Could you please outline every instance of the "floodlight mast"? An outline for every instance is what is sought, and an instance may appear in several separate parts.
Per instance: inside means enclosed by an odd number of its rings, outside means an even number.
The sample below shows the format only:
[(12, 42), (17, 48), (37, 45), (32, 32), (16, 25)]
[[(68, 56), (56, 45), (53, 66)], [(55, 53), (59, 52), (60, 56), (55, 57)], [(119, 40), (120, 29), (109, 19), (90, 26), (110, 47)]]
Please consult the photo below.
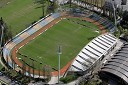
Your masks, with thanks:
[(62, 54), (61, 50), (61, 46), (59, 46), (58, 49), (58, 83), (61, 83), (59, 82), (60, 78), (60, 55)]
[(114, 22), (116, 30), (117, 32), (117, 24), (116, 15), (116, 11), (115, 2), (116, 1), (112, 0), (112, 4), (114, 13)]

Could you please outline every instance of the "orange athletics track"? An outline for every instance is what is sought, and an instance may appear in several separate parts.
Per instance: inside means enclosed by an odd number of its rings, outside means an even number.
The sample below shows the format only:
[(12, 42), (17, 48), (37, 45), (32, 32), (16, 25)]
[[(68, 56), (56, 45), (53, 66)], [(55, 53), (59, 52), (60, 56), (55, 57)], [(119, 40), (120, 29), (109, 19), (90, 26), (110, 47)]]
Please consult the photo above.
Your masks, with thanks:
[[(36, 32), (32, 35), (27, 38), (20, 43), (18, 44), (12, 49), (12, 53), (10, 54), (12, 54), (12, 58), (15, 63), (20, 67), (22, 68), (23, 66), (23, 64), (18, 60), (17, 53), (20, 48), (26, 44), (30, 42), (28, 41), (31, 41), (32, 40), (40, 34), (44, 32), (48, 29), (50, 28), (55, 24), (61, 20), (61, 19), (66, 18), (73, 17), (71, 16), (67, 16), (63, 17), (60, 17), (54, 20), (47, 25), (42, 28)], [(101, 23), (96, 22), (93, 20), (89, 18), (84, 18), (86, 17), (82, 18), (82, 19), (87, 21), (90, 22), (91, 22), (98, 26), (101, 31), (102, 34), (107, 32), (102, 25), (99, 24)], [(39, 74), (39, 72), (41, 77), (43, 74), (43, 72), (38, 70), (34, 69), (34, 72), (33, 69), (28, 66), (27, 67), (26, 65), (24, 70), (28, 72), (30, 72), (30, 74), (40, 75)], [(73, 60), (71, 60), (71, 62), (70, 60), (68, 64), (67, 62), (67, 65), (63, 67), (60, 71), (60, 75), (62, 75), (67, 71), (71, 64)], [(51, 72), (51, 76), (58, 76), (58, 71), (53, 71), (55, 72)], [(76, 16), (75, 18), (77, 18)]]

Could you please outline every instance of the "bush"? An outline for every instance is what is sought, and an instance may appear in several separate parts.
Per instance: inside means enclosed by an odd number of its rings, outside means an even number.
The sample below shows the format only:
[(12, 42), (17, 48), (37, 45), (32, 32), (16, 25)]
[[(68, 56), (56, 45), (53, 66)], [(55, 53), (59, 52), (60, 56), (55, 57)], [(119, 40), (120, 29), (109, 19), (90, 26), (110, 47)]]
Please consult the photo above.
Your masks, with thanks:
[(68, 75), (64, 78), (62, 78), (59, 80), (65, 83), (68, 83), (72, 81), (77, 79), (77, 76), (75, 75)]

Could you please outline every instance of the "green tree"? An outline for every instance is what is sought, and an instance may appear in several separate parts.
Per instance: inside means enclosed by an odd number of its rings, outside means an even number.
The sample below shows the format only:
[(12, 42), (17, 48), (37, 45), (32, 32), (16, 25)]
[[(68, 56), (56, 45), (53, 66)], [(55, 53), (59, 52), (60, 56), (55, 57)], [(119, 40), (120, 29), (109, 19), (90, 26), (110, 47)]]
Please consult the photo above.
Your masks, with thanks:
[(35, 4), (36, 3), (42, 4), (41, 8), (42, 6), (42, 15), (44, 18), (45, 14), (45, 6), (46, 0), (34, 0)]
[(47, 82), (51, 79), (51, 72), (52, 70), (50, 66), (46, 65), (44, 65), (42, 71), (43, 69), (43, 75), (46, 79), (46, 83)]
[(122, 20), (120, 24), (121, 24), (122, 28), (127, 29), (128, 31), (128, 11), (124, 11), (123, 15), (122, 16)]
[(1, 41), (0, 39), (1, 45), (2, 48), (6, 42), (10, 39), (12, 39), (12, 37), (11, 26), (10, 29), (1, 17), (0, 22), (0, 32), (1, 36), (0, 34)]
[(41, 4), (42, 10), (42, 15), (44, 18), (46, 12), (48, 15), (49, 13), (53, 12), (51, 13), (55, 12), (56, 6), (57, 8), (56, 0), (34, 0), (34, 4), (35, 3)]

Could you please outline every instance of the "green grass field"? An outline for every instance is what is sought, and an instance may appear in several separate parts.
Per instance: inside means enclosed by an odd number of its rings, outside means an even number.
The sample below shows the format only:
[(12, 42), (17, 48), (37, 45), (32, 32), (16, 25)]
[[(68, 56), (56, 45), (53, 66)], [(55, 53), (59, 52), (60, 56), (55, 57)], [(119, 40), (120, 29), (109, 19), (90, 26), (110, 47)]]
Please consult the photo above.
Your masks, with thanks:
[[(55, 25), (51, 28), (46, 31), (26, 45), (19, 50), (19, 52), (25, 55), (27, 55), (27, 58), (24, 57), (19, 55), (17, 56), (19, 57), (29, 64), (31, 67), (32, 65), (32, 61), (29, 59), (31, 58), (35, 60), (34, 62), (34, 66), (37, 68), (39, 68), (39, 63), (43, 63), (43, 65), (49, 65), (55, 68), (57, 68), (58, 64), (58, 54), (57, 52), (59, 44), (62, 48), (61, 61), (61, 68), (67, 64), (70, 61), (76, 57), (76, 56), (83, 47), (91, 40), (95, 37), (101, 34), (94, 31), (98, 30), (98, 27), (91, 23), (83, 21), (77, 18), (70, 18), (69, 20), (65, 19), (64, 19), (57, 24)], [(84, 26), (79, 24), (75, 24), (78, 22), (83, 24), (87, 26)], [(74, 21), (76, 22), (73, 22)]]
[[(0, 0), (0, 5), (3, 7), (0, 7), (0, 17), (3, 17), (4, 22), (5, 21), (9, 28), (10, 29), (12, 30), (13, 36), (17, 34), (28, 27), (33, 22), (39, 20), (40, 17), (42, 17), (42, 11), (41, 4), (34, 3), (35, 0)], [(46, 8), (45, 11), (46, 12)], [(46, 15), (46, 13), (44, 14)], [(45, 5), (46, 7), (46, 4)]]

